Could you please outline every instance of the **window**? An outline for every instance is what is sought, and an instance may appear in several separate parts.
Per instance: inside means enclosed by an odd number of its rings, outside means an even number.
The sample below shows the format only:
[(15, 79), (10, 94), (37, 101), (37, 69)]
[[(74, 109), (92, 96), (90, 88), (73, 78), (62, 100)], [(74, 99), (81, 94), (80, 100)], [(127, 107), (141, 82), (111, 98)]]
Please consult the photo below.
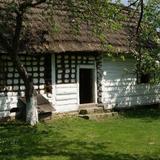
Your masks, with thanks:
[(138, 84), (145, 83), (143, 84), (148, 83), (154, 83), (152, 84), (157, 83), (160, 81), (160, 73), (156, 73), (152, 72), (154, 73), (138, 73), (137, 76), (137, 82)]
[(160, 67), (159, 63), (160, 65), (159, 59), (156, 55), (154, 51), (153, 54), (150, 50), (150, 52), (144, 50), (144, 53), (139, 55), (141, 57), (137, 57), (137, 63), (136, 67), (137, 73), (137, 82), (140, 83), (153, 83), (151, 84), (159, 83), (160, 81)]
[(150, 77), (151, 77), (149, 73), (143, 74), (145, 73), (142, 73), (138, 75), (138, 83), (149, 83), (150, 81)]

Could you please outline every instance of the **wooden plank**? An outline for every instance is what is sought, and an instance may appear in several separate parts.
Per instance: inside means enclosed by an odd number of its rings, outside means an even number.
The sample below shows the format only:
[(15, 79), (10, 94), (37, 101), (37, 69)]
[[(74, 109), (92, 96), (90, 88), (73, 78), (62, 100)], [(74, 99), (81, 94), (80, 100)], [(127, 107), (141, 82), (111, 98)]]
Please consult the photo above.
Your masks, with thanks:
[(56, 87), (56, 89), (63, 88), (76, 88), (77, 86), (77, 84), (75, 83), (73, 84), (58, 84), (54, 87)]
[(102, 88), (103, 92), (109, 92), (113, 93), (111, 92), (116, 92), (116, 93), (118, 92), (119, 94), (123, 92), (137, 92), (144, 93), (144, 94), (149, 92), (153, 92), (157, 93), (159, 92), (160, 94), (160, 85), (134, 85), (130, 84), (132, 85), (128, 85), (112, 86), (108, 86), (104, 87), (104, 85)]
[(0, 118), (4, 117), (8, 117), (10, 114), (10, 112), (8, 111), (1, 111), (0, 114)]
[(72, 94), (59, 95), (56, 96), (56, 101), (60, 101), (63, 100), (61, 101), (66, 100), (77, 99), (77, 94), (74, 94), (70, 93)]
[(67, 104), (58, 106), (57, 105), (55, 106), (56, 112), (60, 112), (58, 113), (62, 112), (66, 112), (77, 111), (79, 107), (78, 106), (77, 104)]
[(144, 102), (147, 103), (151, 102), (149, 101), (154, 101), (158, 102), (159, 100), (159, 96), (157, 95), (149, 95), (147, 96), (138, 96), (132, 97), (134, 96), (126, 97), (128, 96), (124, 97), (120, 97), (108, 98), (104, 98), (104, 103), (116, 103), (118, 106), (118, 104), (127, 102), (129, 103), (133, 103), (135, 102), (137, 104), (144, 104)]
[(58, 106), (69, 105), (73, 104), (72, 105), (74, 104), (77, 105), (77, 99), (68, 99), (70, 100), (66, 100), (56, 101), (56, 105)]

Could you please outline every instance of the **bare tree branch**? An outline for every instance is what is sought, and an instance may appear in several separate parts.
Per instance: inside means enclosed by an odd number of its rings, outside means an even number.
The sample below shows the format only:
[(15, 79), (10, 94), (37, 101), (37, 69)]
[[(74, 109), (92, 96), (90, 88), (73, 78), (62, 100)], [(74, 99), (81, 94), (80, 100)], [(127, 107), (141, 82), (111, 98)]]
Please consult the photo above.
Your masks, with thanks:
[(12, 47), (16, 54), (19, 44), (21, 31), (22, 29), (23, 16), (23, 12), (19, 13), (18, 11), (17, 14), (16, 19), (16, 23), (15, 32), (13, 38)]
[(139, 31), (141, 24), (143, 16), (144, 8), (144, 1), (142, 0), (140, 0), (140, 15), (137, 26), (136, 33), (137, 35), (139, 32)]
[(31, 0), (27, 0), (29, 1), (26, 1), (20, 5), (20, 9), (21, 11), (24, 10), (29, 7), (36, 7), (36, 6), (41, 4), (47, 1), (45, 0), (38, 0), (34, 2)]
[(28, 0), (21, 4), (18, 11), (16, 11), (16, 24), (15, 31), (12, 44), (12, 47), (15, 52), (14, 53), (16, 54), (18, 49), (20, 38), (22, 28), (23, 16), (23, 15), (25, 11), (28, 7), (36, 7), (36, 6), (41, 4), (47, 1), (45, 0), (37, 0), (36, 2), (32, 2), (32, 0)]
[(137, 3), (139, 0), (137, 0), (135, 1), (128, 6), (127, 7), (129, 8)]

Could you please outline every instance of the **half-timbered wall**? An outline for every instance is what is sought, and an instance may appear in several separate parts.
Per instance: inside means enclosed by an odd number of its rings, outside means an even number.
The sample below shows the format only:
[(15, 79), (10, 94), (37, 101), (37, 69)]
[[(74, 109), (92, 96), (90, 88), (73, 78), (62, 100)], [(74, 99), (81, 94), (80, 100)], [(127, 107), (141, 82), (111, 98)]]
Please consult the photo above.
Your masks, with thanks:
[(103, 72), (102, 68), (103, 60), (103, 56), (101, 52), (101, 54), (99, 53), (96, 57), (96, 61), (97, 75), (97, 101), (98, 103), (102, 103), (102, 78)]
[(5, 62), (2, 58), (1, 56), (0, 59), (0, 91), (4, 91), (5, 87), (6, 80), (5, 73)]
[[(45, 65), (45, 59), (47, 59), (43, 56), (40, 56), (20, 55), (20, 59), (23, 65), (26, 67), (28, 74), (32, 76), (35, 89), (39, 92), (37, 93), (43, 93), (44, 91), (44, 85), (46, 80), (50, 81), (51, 83), (51, 64), (49, 61), (46, 65), (48, 66), (46, 68)], [(20, 78), (18, 73), (10, 58), (5, 55), (4, 54), (2, 58), (5, 63), (5, 69), (4, 67), (5, 72), (5, 76), (2, 77), (5, 77), (5, 88), (7, 92), (15, 92), (23, 95), (24, 93), (24, 89), (25, 89), (23, 80)], [(1, 77), (3, 75), (2, 73)], [(51, 61), (50, 58), (49, 60)], [(46, 74), (47, 72), (47, 76)]]
[[(11, 112), (9, 112), (11, 108), (17, 108), (18, 96), (24, 96), (24, 89), (25, 89), (23, 80), (20, 78), (18, 73), (11, 60), (6, 54), (0, 56), (2, 62), (4, 62), (5, 63), (0, 63), (1, 70), (0, 68), (1, 75), (0, 73), (1, 79), (0, 84), (1, 88), (0, 93), (0, 117), (6, 116)], [(38, 93), (45, 94), (45, 84), (47, 81), (47, 84), (51, 83), (51, 56), (49, 55), (41, 56), (21, 55), (20, 54), (20, 59), (22, 63), (26, 68), (28, 73), (32, 76), (33, 80), (34, 86)]]
[(60, 55), (56, 55), (56, 83), (59, 84), (76, 83), (77, 81), (77, 66), (80, 65), (94, 65), (95, 63), (95, 55), (91, 55), (87, 54), (88, 55), (82, 54), (64, 54), (66, 55), (62, 54)]
[(55, 89), (55, 107), (57, 112), (64, 112), (77, 110), (79, 106), (79, 89), (77, 72), (80, 65), (91, 66), (95, 66), (96, 64), (96, 55), (91, 53), (90, 54), (80, 53), (71, 53), (69, 54), (61, 54), (55, 55), (55, 76), (56, 74), (55, 81), (56, 82)]

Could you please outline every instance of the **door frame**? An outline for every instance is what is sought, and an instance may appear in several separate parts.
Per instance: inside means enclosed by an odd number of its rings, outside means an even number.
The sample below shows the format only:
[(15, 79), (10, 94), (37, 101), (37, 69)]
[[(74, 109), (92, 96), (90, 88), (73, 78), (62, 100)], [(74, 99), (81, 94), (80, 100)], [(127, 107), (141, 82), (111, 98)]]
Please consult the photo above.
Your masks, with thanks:
[(94, 94), (93, 92), (94, 98), (93, 96), (94, 102), (93, 103), (97, 104), (97, 71), (95, 63), (94, 65), (78, 65), (77, 68), (77, 101), (79, 106), (80, 104), (80, 83), (79, 85), (80, 79), (80, 74), (79, 76), (80, 72), (80, 69), (93, 69), (94, 71), (93, 78), (94, 92), (93, 90)]

